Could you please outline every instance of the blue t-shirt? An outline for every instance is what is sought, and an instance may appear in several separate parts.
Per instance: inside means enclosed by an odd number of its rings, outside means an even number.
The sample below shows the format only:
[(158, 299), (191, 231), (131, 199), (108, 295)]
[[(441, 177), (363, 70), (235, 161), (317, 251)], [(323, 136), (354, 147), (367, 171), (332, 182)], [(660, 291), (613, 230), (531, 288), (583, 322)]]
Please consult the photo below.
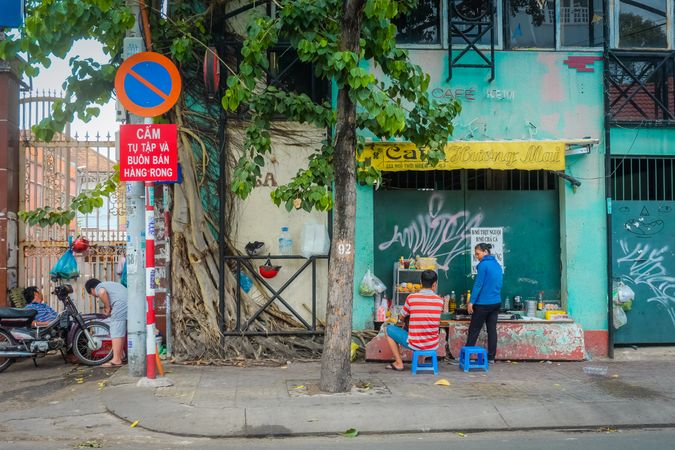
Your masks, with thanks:
[(477, 274), (471, 294), (470, 303), (477, 305), (489, 305), (501, 303), (501, 291), (503, 279), (503, 270), (501, 266), (497, 261), (493, 255), (485, 255), (477, 267)]
[(30, 303), (25, 306), (26, 309), (33, 309), (37, 311), (37, 315), (32, 319), (37, 322), (49, 322), (55, 319), (59, 314), (48, 305), (43, 303)]

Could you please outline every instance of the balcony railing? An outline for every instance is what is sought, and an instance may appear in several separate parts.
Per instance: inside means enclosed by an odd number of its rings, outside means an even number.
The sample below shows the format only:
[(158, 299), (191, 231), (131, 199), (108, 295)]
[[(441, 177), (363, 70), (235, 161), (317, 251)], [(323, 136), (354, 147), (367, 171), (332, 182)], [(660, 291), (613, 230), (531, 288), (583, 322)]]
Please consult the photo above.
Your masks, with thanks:
[(640, 51), (642, 52), (610, 50), (608, 54), (607, 62), (609, 75), (606, 84), (609, 94), (609, 110), (611, 123), (675, 127), (675, 51), (655, 52)]

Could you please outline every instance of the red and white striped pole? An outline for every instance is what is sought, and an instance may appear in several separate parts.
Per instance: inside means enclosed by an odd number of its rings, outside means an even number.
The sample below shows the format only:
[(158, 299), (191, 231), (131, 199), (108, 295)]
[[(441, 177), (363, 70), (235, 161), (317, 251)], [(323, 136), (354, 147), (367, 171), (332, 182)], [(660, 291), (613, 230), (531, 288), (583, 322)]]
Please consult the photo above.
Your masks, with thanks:
[(145, 182), (145, 212), (146, 266), (145, 270), (146, 276), (146, 299), (147, 303), (146, 320), (146, 355), (147, 379), (156, 379), (156, 351), (155, 328), (155, 318), (154, 303), (155, 291), (154, 287), (155, 279), (155, 248), (154, 244), (155, 238), (154, 203), (154, 182)]

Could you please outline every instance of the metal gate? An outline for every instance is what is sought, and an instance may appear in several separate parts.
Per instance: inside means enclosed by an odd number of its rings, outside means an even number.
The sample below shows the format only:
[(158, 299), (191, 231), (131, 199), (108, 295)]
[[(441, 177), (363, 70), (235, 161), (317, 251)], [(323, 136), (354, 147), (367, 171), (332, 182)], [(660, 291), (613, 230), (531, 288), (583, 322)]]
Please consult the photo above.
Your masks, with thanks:
[[(40, 95), (25, 93), (21, 100), (21, 117), (20, 176), (23, 181), (20, 194), (20, 210), (31, 210), (45, 207), (56, 208), (68, 206), (74, 197), (82, 191), (93, 188), (98, 183), (105, 180), (113, 171), (117, 160), (114, 140), (108, 135), (91, 137), (86, 134), (81, 141), (78, 136), (70, 137), (67, 133), (56, 135), (51, 142), (36, 141), (29, 128), (50, 112), (51, 103), (59, 96), (44, 92)], [(52, 294), (53, 284), (49, 278), (49, 271), (67, 248), (67, 237), (81, 235), (90, 240), (92, 246), (84, 255), (76, 257), (81, 276), (73, 286), (75, 290), (74, 299), (82, 312), (95, 311), (97, 306), (91, 297), (84, 293), (84, 282), (91, 277), (107, 280), (118, 280), (116, 269), (125, 252), (125, 194), (122, 188), (108, 199), (104, 199), (103, 206), (89, 214), (79, 214), (68, 226), (32, 227), (20, 224), (20, 258), (18, 283), (20, 287), (37, 286), (53, 308), (58, 309), (60, 305)]]
[(628, 323), (615, 331), (615, 344), (660, 344), (675, 343), (675, 158), (634, 157), (630, 158), (616, 157), (612, 159), (612, 233), (613, 277), (615, 281), (622, 281), (636, 293), (630, 310), (626, 312)]

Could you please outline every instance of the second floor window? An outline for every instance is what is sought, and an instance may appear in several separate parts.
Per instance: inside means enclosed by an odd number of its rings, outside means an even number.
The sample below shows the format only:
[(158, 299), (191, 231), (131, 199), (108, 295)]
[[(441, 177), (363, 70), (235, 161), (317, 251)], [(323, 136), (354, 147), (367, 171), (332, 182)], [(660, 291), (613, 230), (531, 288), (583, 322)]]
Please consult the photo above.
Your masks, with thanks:
[(439, 0), (420, 0), (416, 8), (407, 15), (398, 17), (394, 22), (398, 31), (396, 39), (399, 44), (437, 45), (441, 44), (441, 3)]
[(663, 49), (668, 48), (667, 32), (668, 28), (668, 17), (667, 0), (616, 0), (615, 5), (618, 22), (618, 27), (615, 27), (615, 36), (618, 30), (618, 48), (644, 48)]
[(603, 23), (602, 0), (507, 0), (509, 8), (509, 29), (510, 47), (516, 49), (545, 49), (568, 48), (602, 47), (603, 37)]

